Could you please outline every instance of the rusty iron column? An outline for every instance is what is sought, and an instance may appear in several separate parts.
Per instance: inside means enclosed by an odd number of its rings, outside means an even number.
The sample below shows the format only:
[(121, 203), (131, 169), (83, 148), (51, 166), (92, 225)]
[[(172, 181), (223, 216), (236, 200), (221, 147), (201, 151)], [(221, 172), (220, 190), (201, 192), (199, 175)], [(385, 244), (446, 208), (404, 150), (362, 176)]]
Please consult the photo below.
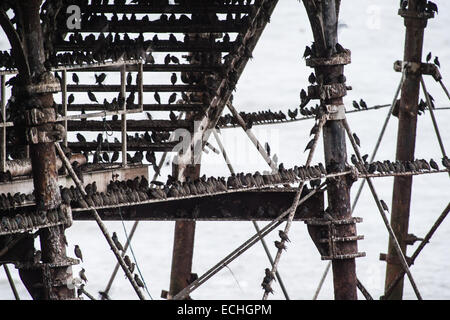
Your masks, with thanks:
[[(15, 52), (23, 50), (29, 69), (27, 73), (19, 69), (18, 86), (14, 88), (18, 103), (16, 107), (22, 109), (28, 121), (22, 122), (27, 142), (30, 146), (30, 154), (33, 172), (34, 193), (36, 198), (37, 210), (44, 212), (57, 209), (61, 206), (54, 141), (62, 138), (63, 128), (61, 131), (60, 125), (55, 123), (56, 113), (53, 107), (53, 94), (60, 85), (44, 65), (45, 60), (44, 41), (40, 18), (40, 7), (43, 0), (17, 1), (15, 11), (16, 19), (21, 22), (22, 48), (12, 46)], [(43, 265), (41, 279), (31, 278), (42, 285), (42, 291), (38, 294), (33, 296), (34, 299), (49, 299), (54, 300), (75, 298), (75, 288), (70, 289), (68, 285), (72, 280), (71, 262), (67, 261), (63, 225), (40, 230), (40, 239)], [(31, 279), (25, 274), (36, 272), (22, 269), (20, 271), (22, 279)], [(37, 115), (34, 119), (31, 115)], [(26, 285), (29, 290), (30, 284)]]
[[(405, 79), (401, 91), (400, 107), (398, 117), (399, 119), (397, 141), (396, 160), (405, 161), (414, 160), (417, 123), (418, 103), (420, 91), (420, 83), (421, 73), (413, 71), (416, 64), (420, 64), (422, 60), (422, 53), (425, 27), (429, 16), (419, 13), (421, 0), (408, 0), (409, 4), (407, 10), (400, 10), (399, 14), (403, 16), (406, 29), (404, 55), (404, 63), (410, 63), (405, 75)], [(408, 232), (412, 183), (412, 176), (394, 177), (391, 218), (391, 226), (406, 257), (406, 240)], [(391, 282), (404, 270), (399, 262), (391, 239), (390, 239), (386, 261), (387, 261), (385, 285), (385, 290), (389, 287)], [(395, 300), (403, 299), (403, 278), (393, 290), (389, 298)]]
[[(303, 0), (313, 30), (314, 42), (313, 58), (307, 60), (307, 65), (314, 67), (318, 85), (309, 87), (308, 92), (316, 91), (315, 99), (320, 97), (322, 109), (337, 111), (325, 124), (323, 128), (323, 135), (325, 160), (328, 173), (346, 171), (347, 156), (346, 145), (346, 132), (342, 122), (345, 117), (345, 108), (343, 104), (343, 98), (346, 94), (346, 83), (338, 80), (342, 78), (345, 64), (350, 63), (350, 52), (340, 53), (336, 51), (338, 16), (340, 2), (333, 0), (325, 0), (319, 5), (309, 0)], [(357, 300), (356, 255), (357, 257), (357, 241), (337, 242), (329, 257), (332, 261), (334, 295), (336, 300)], [(350, 189), (352, 181), (346, 176), (332, 178), (327, 180), (328, 210), (333, 219), (338, 220), (352, 219), (350, 199)], [(356, 237), (356, 227), (354, 223), (348, 224), (335, 224), (335, 237)]]

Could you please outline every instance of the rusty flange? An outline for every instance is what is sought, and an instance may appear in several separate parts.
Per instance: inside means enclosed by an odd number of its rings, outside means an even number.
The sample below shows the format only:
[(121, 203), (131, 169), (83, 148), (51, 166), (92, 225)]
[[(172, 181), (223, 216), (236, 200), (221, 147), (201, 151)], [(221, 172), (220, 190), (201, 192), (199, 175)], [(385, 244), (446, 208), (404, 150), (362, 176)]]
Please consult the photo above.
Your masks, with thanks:
[(351, 63), (351, 51), (347, 49), (343, 52), (338, 54), (336, 54), (329, 58), (310, 58), (306, 59), (306, 66), (313, 67), (327, 66), (342, 65), (346, 65)]
[(404, 18), (423, 19), (427, 19), (434, 18), (434, 12), (424, 12), (426, 11), (420, 12), (416, 12), (408, 10), (399, 9), (397, 14)]
[(60, 83), (52, 73), (48, 72), (44, 72), (40, 77), (38, 82), (39, 83), (17, 88), (20, 91), (24, 91), (30, 95), (39, 94), (52, 93), (56, 93), (61, 91), (61, 87)]
[(333, 83), (335, 84), (325, 85), (316, 85), (308, 86), (308, 97), (311, 99), (334, 99), (343, 97), (347, 95), (347, 87), (345, 84), (339, 83)]
[[(427, 63), (421, 63), (421, 64), (409, 62), (405, 62), (405, 67), (411, 66), (405, 71), (418, 74), (431, 75), (437, 81), (441, 81), (442, 77), (438, 68), (435, 64)], [(398, 60), (394, 62), (394, 70), (397, 72), (402, 72), (403, 68), (404, 62), (400, 60)]]

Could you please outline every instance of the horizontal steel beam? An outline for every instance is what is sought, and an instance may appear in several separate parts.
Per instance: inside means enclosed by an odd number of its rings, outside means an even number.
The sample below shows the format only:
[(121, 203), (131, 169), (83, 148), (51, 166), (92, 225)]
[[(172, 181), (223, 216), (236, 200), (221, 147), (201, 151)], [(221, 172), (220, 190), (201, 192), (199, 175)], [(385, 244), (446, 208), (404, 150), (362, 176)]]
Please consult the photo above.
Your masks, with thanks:
[[(198, 111), (203, 109), (203, 105), (199, 103), (198, 104), (192, 103), (187, 104), (143, 104), (143, 110), (146, 111)], [(105, 104), (71, 104), (66, 107), (69, 112), (78, 111), (105, 111)], [(57, 107), (61, 107), (60, 103)], [(130, 109), (133, 110), (135, 109)]]
[[(296, 193), (291, 188), (287, 191), (272, 190), (263, 191), (251, 191), (226, 194), (213, 195), (204, 197), (157, 202), (133, 205), (128, 204), (123, 206), (119, 205), (106, 209), (99, 208), (97, 210), (103, 220), (121, 220), (121, 216), (125, 220), (146, 220), (150, 221), (185, 220), (210, 221), (271, 221), (290, 206)], [(301, 220), (313, 217), (316, 213), (324, 210), (324, 200), (323, 193), (318, 193), (305, 202), (304, 204), (298, 207), (294, 220)], [(88, 209), (73, 209), (72, 213), (74, 220), (93, 220), (92, 216)]]
[[(178, 142), (158, 143), (147, 143), (128, 141), (127, 144), (127, 151), (149, 151), (160, 152), (165, 151), (169, 152), (172, 151)], [(68, 146), (73, 152), (90, 151), (94, 151), (98, 150), (98, 142), (88, 142), (84, 143), (76, 142), (68, 142)], [(103, 151), (122, 151), (122, 143), (102, 143), (100, 150)]]

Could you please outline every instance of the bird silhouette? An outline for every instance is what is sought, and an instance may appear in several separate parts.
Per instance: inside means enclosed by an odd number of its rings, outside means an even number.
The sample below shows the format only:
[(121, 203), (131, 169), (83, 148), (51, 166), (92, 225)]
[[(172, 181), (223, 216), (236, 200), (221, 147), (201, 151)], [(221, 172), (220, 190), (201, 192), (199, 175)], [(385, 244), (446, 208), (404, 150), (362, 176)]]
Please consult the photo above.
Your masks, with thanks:
[(172, 93), (169, 98), (168, 103), (169, 104), (170, 104), (176, 101), (176, 99), (177, 93)]
[(80, 259), (83, 263), (83, 258), (81, 250), (79, 246), (77, 245), (75, 245), (74, 252), (76, 257)]
[(171, 81), (172, 85), (176, 85), (175, 84), (177, 81), (177, 77), (176, 73), (172, 73), (171, 77)]
[(98, 104), (98, 101), (96, 97), (92, 92), (93, 91), (88, 90), (87, 92), (89, 100), (93, 102), (97, 102)]
[(79, 78), (77, 74), (76, 73), (72, 73), (72, 80), (77, 86), (79, 83)]
[(436, 56), (434, 60), (434, 64), (438, 66), (440, 68), (441, 65), (440, 64), (438, 57)]
[(102, 85), (102, 84), (106, 77), (106, 74), (104, 73), (99, 74), (101, 75), (94, 74), (94, 78), (95, 76), (96, 83), (98, 83), (98, 85)]
[(161, 104), (160, 94), (159, 96), (158, 92), (155, 92), (154, 97), (157, 103), (160, 104)]

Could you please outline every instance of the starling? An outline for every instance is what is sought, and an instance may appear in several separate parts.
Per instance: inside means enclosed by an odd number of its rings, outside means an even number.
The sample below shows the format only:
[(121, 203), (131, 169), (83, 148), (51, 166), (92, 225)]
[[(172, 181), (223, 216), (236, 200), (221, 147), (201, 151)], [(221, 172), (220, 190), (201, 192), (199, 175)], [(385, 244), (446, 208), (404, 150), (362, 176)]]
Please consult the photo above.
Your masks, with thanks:
[(432, 53), (430, 52), (429, 52), (426, 57), (426, 62), (429, 63), (429, 61), (430, 61), (432, 57)]
[(77, 136), (78, 141), (82, 143), (86, 143), (86, 139), (85, 138), (81, 133), (77, 133), (76, 138)]
[(130, 71), (127, 75), (126, 82), (126, 83), (129, 87), (132, 83), (132, 75)]
[(173, 111), (170, 111), (170, 112), (169, 116), (171, 121), (173, 122), (177, 121), (177, 117)]
[(81, 250), (78, 245), (75, 245), (75, 249), (74, 250), (75, 256), (81, 260), (83, 263), (83, 259)]
[(123, 251), (124, 250), (122, 245), (118, 239), (116, 232), (113, 232), (112, 239), (115, 245), (119, 251)]
[(389, 210), (387, 204), (381, 199), (380, 198), (380, 202), (382, 206), (382, 207), (384, 210), (389, 212)]
[(442, 161), (442, 164), (448, 169), (450, 169), (450, 160), (445, 156)]
[(288, 235), (284, 232), (285, 231), (279, 230), (279, 237), (283, 240), (289, 242), (291, 242), (289, 238), (288, 239)]
[(177, 77), (176, 73), (172, 73), (171, 77), (171, 81), (172, 85), (176, 85), (175, 84), (177, 81)]
[(437, 65), (440, 69), (440, 63), (438, 57), (436, 56), (434, 60), (434, 64)]
[(170, 59), (172, 62), (176, 64), (180, 64), (180, 63), (179, 59), (175, 56), (171, 56)]
[(270, 150), (271, 152), (270, 147), (267, 141), (265, 144), (265, 149), (268, 156), (270, 157)]
[(312, 84), (314, 84), (316, 82), (316, 78), (314, 74), (315, 73), (311, 73), (309, 77), (308, 76), (308, 81)]
[(172, 93), (169, 98), (168, 103), (169, 104), (170, 104), (176, 101), (176, 99), (177, 93)]
[(359, 107), (358, 101), (357, 103), (354, 99), (352, 103), (352, 104), (355, 109), (360, 110), (360, 105)]
[(361, 108), (367, 110), (368, 108), (366, 102), (362, 99), (361, 98), (359, 103), (361, 107)]
[(158, 92), (155, 92), (154, 97), (157, 103), (160, 104), (161, 104), (161, 100), (159, 95)]
[(265, 268), (265, 276), (268, 277), (269, 277), (273, 280), (275, 279), (270, 269), (269, 268)]
[(137, 274), (135, 274), (134, 279), (137, 284), (139, 287), (144, 288), (144, 284), (143, 283)]
[(68, 103), (69, 105), (73, 103), (74, 101), (74, 95), (72, 94), (71, 93), (68, 97)]
[(353, 133), (353, 137), (355, 141), (355, 142), (358, 146), (359, 148), (360, 146), (360, 140), (358, 136), (357, 137), (356, 133)]
[(105, 73), (101, 73), (101, 74), (97, 76), (97, 74), (94, 74), (94, 76), (97, 84), (98, 82), (98, 85), (102, 85), (102, 84), (106, 77), (106, 74)]
[(95, 102), (99, 103), (98, 102), (98, 101), (95, 95), (89, 90), (87, 91), (88, 97), (90, 100), (90, 101)]
[(170, 53), (169, 55), (168, 53), (165, 57), (164, 62), (165, 65), (168, 65), (170, 63), (171, 59)]
[(111, 158), (111, 163), (113, 163), (117, 161), (119, 157), (119, 153), (118, 151), (114, 151), (114, 152)]
[(128, 255), (125, 255), (124, 257), (124, 261), (126, 265), (127, 265), (130, 270), (132, 266), (132, 263)]
[(303, 58), (305, 58), (305, 59), (313, 54), (312, 53), (312, 52), (310, 47), (308, 46), (306, 46), (304, 51)]
[(79, 277), (86, 283), (88, 281), (86, 276), (85, 274), (85, 270), (83, 267), (79, 273)]
[(276, 248), (278, 248), (280, 250), (284, 250), (286, 251), (287, 249), (285, 245), (281, 242), (277, 241), (274, 241)]
[(291, 119), (295, 119), (298, 113), (298, 109), (296, 109), (293, 111), (292, 112), (289, 108), (288, 110), (288, 114)]
[(439, 170), (439, 167), (437, 163), (432, 159), (431, 159), (429, 163), (430, 163), (431, 168), (436, 169), (434, 170)]
[(313, 139), (309, 141), (304, 151), (305, 152), (307, 150), (312, 148), (314, 144), (315, 141), (314, 138)]
[(77, 74), (76, 73), (72, 73), (72, 80), (77, 86), (79, 83), (79, 78)]

